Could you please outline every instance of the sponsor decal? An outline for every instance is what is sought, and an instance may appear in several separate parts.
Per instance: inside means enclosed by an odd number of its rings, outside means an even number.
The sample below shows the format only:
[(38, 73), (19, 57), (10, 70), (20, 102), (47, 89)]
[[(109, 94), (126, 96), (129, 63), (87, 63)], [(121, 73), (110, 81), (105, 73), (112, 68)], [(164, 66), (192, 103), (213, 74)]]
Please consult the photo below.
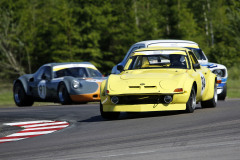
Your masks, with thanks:
[(43, 80), (39, 82), (38, 87), (38, 93), (40, 98), (45, 99), (46, 97), (46, 91), (47, 93), (46, 86), (46, 80)]
[(201, 90), (201, 94), (202, 96), (205, 89), (206, 85), (206, 81), (204, 76), (200, 71), (201, 80), (202, 86)]

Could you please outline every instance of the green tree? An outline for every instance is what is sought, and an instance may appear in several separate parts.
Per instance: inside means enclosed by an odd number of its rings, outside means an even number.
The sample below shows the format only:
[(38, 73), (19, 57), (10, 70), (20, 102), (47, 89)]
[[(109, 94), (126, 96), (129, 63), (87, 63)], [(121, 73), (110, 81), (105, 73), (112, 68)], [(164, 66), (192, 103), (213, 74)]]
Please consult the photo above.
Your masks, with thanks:
[(1, 23), (0, 24), (0, 51), (1, 55), (0, 56), (1, 60), (0, 66), (1, 76), (5, 76), (5, 78), (11, 78), (11, 74), (14, 74), (21, 75), (25, 73), (23, 64), (24, 58), (23, 60), (24, 55), (23, 52), (24, 48), (24, 44), (20, 38), (21, 31), (19, 26), (20, 26), (18, 22), (15, 22), (14, 18), (14, 14), (12, 10), (2, 7), (0, 10)]

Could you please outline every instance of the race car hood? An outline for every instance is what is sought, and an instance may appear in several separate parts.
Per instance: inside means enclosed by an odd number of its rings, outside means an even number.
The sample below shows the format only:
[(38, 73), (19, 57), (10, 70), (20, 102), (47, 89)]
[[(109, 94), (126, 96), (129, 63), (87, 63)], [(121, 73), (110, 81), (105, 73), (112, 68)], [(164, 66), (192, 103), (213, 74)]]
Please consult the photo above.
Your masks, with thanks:
[(177, 88), (182, 88), (186, 78), (188, 76), (185, 69), (168, 69), (156, 70), (152, 69), (152, 70), (148, 69), (150, 70), (135, 70), (127, 71), (120, 75), (111, 75), (108, 79), (109, 95), (124, 94), (164, 94), (168, 93), (170, 94), (174, 94), (174, 90)]
[(184, 73), (184, 70), (186, 73), (186, 70), (174, 69), (157, 70), (151, 69), (153, 70), (136, 70), (128, 71), (124, 74), (120, 76), (122, 77), (119, 77), (124, 80), (133, 79), (156, 79), (163, 78), (165, 79), (172, 78), (177, 75)]

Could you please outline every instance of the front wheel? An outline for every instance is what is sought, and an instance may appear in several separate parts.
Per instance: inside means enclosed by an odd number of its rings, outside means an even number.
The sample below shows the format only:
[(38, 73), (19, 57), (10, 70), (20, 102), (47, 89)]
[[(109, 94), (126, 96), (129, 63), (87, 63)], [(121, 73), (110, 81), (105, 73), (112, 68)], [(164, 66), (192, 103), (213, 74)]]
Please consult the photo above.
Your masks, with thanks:
[(31, 96), (28, 96), (25, 91), (23, 87), (22, 83), (18, 82), (14, 84), (13, 93), (15, 104), (19, 107), (28, 106), (32, 106), (34, 102)]
[(216, 107), (217, 101), (218, 100), (217, 89), (216, 83), (215, 82), (214, 89), (214, 93), (213, 98), (207, 101), (202, 101), (201, 104), (202, 108), (212, 108)]
[(225, 84), (223, 88), (222, 94), (221, 92), (218, 96), (218, 100), (225, 100), (225, 99), (227, 95), (227, 84)]
[(58, 94), (59, 102), (63, 105), (67, 105), (72, 103), (72, 102), (69, 95), (68, 91), (64, 83), (61, 83), (59, 86), (58, 90)]
[(186, 104), (186, 111), (187, 113), (191, 113), (194, 112), (194, 111), (196, 107), (196, 93), (194, 87), (192, 87), (190, 95), (188, 100)]
[(103, 111), (103, 106), (101, 102), (100, 103), (100, 113), (102, 117), (102, 118), (106, 119), (115, 120), (113, 119), (118, 119), (118, 118), (120, 114), (120, 112), (107, 112)]

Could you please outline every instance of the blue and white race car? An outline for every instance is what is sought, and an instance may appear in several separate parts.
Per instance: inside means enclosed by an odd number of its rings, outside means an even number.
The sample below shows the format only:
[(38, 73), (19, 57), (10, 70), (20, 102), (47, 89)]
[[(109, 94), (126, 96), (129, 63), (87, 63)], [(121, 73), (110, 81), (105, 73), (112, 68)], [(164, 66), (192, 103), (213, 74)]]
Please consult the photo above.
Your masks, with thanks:
[(228, 74), (226, 66), (220, 64), (209, 62), (206, 56), (202, 50), (198, 47), (193, 47), (195, 48), (187, 47), (190, 49), (194, 52), (197, 57), (199, 62), (201, 65), (206, 67), (210, 69), (213, 73), (217, 75), (218, 80), (221, 80), (221, 84), (220, 82), (217, 87), (218, 99), (221, 100), (225, 100), (227, 93), (227, 83)]
[(147, 41), (143, 41), (133, 44), (130, 48), (122, 61), (118, 65), (114, 66), (112, 70), (112, 74), (119, 74), (120, 72), (117, 68), (117, 66), (125, 66), (126, 63), (131, 54), (136, 50), (141, 48), (156, 47), (182, 47), (190, 49), (194, 52), (197, 57), (199, 62), (202, 66), (206, 66), (208, 68), (214, 73), (218, 76), (218, 80), (221, 80), (221, 84), (220, 82), (217, 87), (218, 99), (221, 100), (225, 100), (227, 93), (227, 80), (228, 74), (227, 69), (224, 65), (208, 62), (208, 60), (206, 56), (202, 50), (200, 49), (198, 44), (192, 41), (182, 40), (149, 40)]

